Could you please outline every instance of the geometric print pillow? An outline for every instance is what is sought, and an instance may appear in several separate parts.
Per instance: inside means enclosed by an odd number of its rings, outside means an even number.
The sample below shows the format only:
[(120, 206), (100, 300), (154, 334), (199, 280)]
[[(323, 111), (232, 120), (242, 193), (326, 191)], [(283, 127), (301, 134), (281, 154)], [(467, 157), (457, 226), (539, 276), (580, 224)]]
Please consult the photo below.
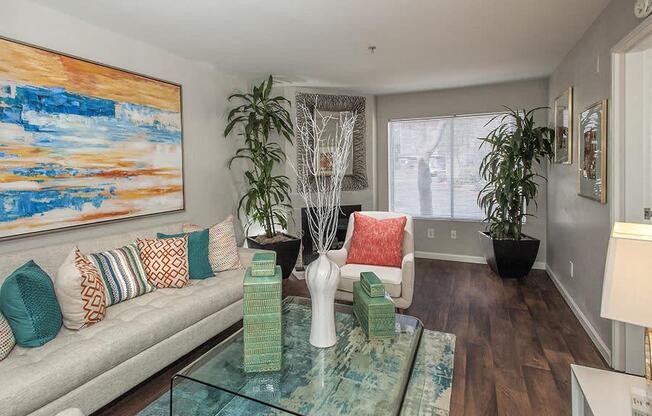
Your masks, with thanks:
[(75, 246), (59, 269), (54, 282), (55, 292), (62, 311), (64, 325), (70, 329), (77, 330), (101, 321), (104, 317), (106, 312), (106, 289), (101, 274), (95, 265)]
[[(243, 268), (239, 256), (233, 221), (233, 216), (229, 215), (224, 221), (209, 228), (209, 251), (208, 256), (213, 272), (216, 273), (223, 271)], [(183, 224), (183, 232), (192, 232), (202, 230), (203, 228), (194, 224)]]
[(106, 306), (110, 306), (126, 300), (152, 292), (155, 288), (148, 280), (136, 244), (130, 244), (123, 247), (99, 253), (88, 254), (87, 257), (99, 271), (102, 277), (106, 291)]
[(148, 278), (151, 283), (158, 288), (183, 288), (189, 284), (188, 243), (188, 235), (178, 237), (152, 240), (138, 239), (137, 243), (141, 258)]
[(9, 324), (5, 317), (0, 313), (0, 361), (7, 357), (15, 345), (15, 339), (13, 333)]

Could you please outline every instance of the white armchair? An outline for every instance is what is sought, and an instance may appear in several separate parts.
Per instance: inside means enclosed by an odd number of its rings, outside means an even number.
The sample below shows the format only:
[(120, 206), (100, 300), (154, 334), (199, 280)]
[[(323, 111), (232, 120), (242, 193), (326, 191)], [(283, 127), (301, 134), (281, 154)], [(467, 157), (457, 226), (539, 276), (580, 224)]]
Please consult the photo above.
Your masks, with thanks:
[(404, 214), (388, 212), (370, 211), (365, 211), (360, 213), (378, 219), (392, 218), (404, 216), (408, 218), (405, 225), (402, 249), (403, 258), (401, 268), (371, 265), (353, 264), (346, 264), (354, 227), (354, 216), (350, 215), (344, 246), (340, 249), (327, 252), (327, 256), (340, 267), (341, 275), (340, 281), (336, 295), (337, 299), (352, 301), (353, 282), (359, 281), (360, 273), (366, 271), (374, 272), (384, 284), (386, 292), (391, 296), (396, 307), (400, 309), (407, 309), (412, 303), (414, 287), (414, 245), (413, 222), (411, 216)]

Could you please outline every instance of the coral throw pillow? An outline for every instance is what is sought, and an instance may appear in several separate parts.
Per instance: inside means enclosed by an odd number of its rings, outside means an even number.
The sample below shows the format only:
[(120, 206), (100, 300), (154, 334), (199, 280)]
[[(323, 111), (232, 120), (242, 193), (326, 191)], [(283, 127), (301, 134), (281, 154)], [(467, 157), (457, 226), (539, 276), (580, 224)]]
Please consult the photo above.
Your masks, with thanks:
[(405, 225), (407, 221), (407, 217), (398, 217), (394, 218), (378, 219), (355, 212), (354, 215), (354, 226), (351, 245), (348, 253), (347, 264), (358, 264), (373, 265), (395, 267), (401, 267), (402, 261), (402, 245)]
[(157, 288), (182, 288), (188, 285), (189, 281), (188, 246), (188, 235), (182, 237), (151, 240), (140, 239), (136, 241), (144, 267), (149, 281)]

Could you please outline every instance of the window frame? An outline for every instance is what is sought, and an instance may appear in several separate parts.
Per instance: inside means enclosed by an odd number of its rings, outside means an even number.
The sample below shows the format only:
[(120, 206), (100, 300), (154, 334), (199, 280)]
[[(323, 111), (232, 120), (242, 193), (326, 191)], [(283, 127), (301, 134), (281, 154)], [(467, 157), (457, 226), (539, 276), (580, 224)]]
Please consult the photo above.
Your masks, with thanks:
[[(495, 112), (471, 113), (449, 115), (403, 118), (392, 118), (387, 121), (387, 129), (388, 169), (388, 209), (394, 212), (393, 201), (393, 186), (394, 165), (393, 161), (392, 146), (391, 123), (396, 122), (416, 122), (420, 121), (439, 120), (462, 118), (490, 116), (494, 117), (509, 114), (503, 111)], [(413, 219), (433, 221), (441, 221), (467, 223), (484, 223), (486, 219), (456, 218), (452, 216), (448, 217), (430, 217), (406, 213), (412, 216)], [(453, 208), (454, 200), (454, 189), (451, 185), (450, 191), (451, 195), (451, 212), (454, 212)], [(454, 136), (451, 140), (451, 149), (454, 145)], [(451, 177), (455, 174), (451, 166)]]

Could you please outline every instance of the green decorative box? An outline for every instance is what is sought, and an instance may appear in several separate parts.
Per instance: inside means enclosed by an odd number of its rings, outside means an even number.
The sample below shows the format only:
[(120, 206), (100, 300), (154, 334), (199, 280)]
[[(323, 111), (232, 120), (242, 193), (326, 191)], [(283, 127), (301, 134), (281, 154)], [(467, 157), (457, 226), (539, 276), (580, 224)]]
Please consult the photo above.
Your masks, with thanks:
[(275, 266), (275, 273), (269, 275), (256, 277), (252, 275), (252, 269), (248, 268), (245, 273), (243, 290), (244, 294), (244, 315), (280, 313), (281, 309), (282, 283), (282, 274), (280, 266)]
[(359, 281), (355, 282), (353, 288), (353, 311), (360, 324), (367, 335), (370, 339), (379, 338), (386, 338), (395, 336), (395, 320), (394, 305), (392, 301), (388, 296), (378, 297), (370, 297), (365, 291)]
[(251, 275), (256, 277), (273, 275), (275, 273), (276, 263), (276, 252), (265, 252), (263, 253), (257, 253), (253, 255), (251, 266)]
[(371, 297), (381, 297), (385, 296), (385, 289), (383, 284), (376, 274), (372, 272), (360, 272), (360, 282), (363, 288), (367, 294)]
[(278, 371), (281, 367), (282, 336), (281, 313), (282, 275), (280, 266), (275, 266), (272, 273), (262, 276), (253, 276), (251, 267), (245, 271), (243, 291), (244, 295), (243, 307), (244, 313), (243, 319), (244, 343), (244, 368), (246, 372)]

